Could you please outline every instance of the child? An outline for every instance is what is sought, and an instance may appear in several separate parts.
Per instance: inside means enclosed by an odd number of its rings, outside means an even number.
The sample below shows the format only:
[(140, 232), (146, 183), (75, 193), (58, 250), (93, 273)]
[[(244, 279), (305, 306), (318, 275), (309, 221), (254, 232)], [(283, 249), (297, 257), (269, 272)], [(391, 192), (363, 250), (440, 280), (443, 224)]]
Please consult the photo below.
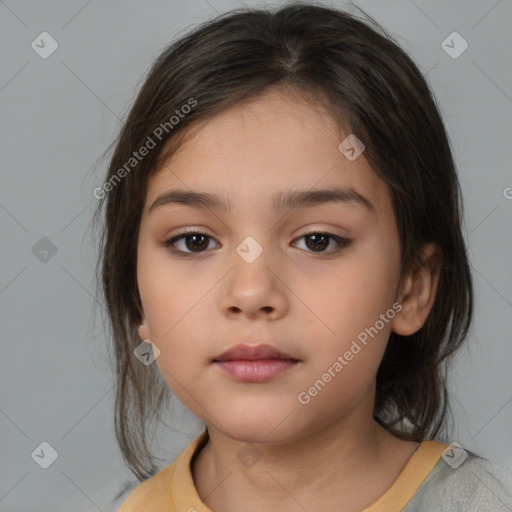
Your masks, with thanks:
[[(119, 136), (104, 185), (95, 191), (105, 215), (100, 273), (112, 328), (117, 370), (116, 433), (127, 464), (142, 483), (125, 499), (120, 512), (336, 510), (348, 512), (487, 510), (511, 510), (510, 490), (493, 465), (442, 436), (448, 410), (444, 365), (466, 339), (473, 311), (472, 279), (461, 228), (459, 187), (447, 136), (432, 94), (417, 67), (392, 40), (350, 15), (328, 8), (295, 2), (274, 11), (249, 9), (232, 12), (202, 26), (169, 47), (155, 62)], [(171, 465), (157, 472), (147, 445), (146, 425), (169, 401), (169, 389), (205, 424), (206, 428)]]

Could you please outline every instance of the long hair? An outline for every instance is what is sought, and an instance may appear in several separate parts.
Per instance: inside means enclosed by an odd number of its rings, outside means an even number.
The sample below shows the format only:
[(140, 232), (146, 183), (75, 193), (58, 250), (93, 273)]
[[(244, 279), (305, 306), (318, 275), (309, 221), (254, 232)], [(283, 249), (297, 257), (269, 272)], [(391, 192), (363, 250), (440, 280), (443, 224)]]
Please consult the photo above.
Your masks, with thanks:
[(378, 25), (335, 9), (294, 2), (277, 9), (236, 9), (199, 26), (166, 48), (153, 64), (117, 138), (104, 185), (94, 192), (100, 200), (94, 221), (102, 220), (97, 278), (107, 305), (116, 374), (115, 431), (125, 462), (140, 481), (156, 473), (148, 443), (147, 426), (169, 402), (169, 390), (156, 369), (143, 366), (132, 353), (140, 341), (137, 332), (142, 310), (136, 275), (138, 233), (149, 177), (158, 170), (160, 162), (178, 148), (193, 121), (209, 119), (242, 101), (256, 98), (273, 87), (286, 87), (325, 107), (336, 122), (365, 142), (365, 156), (376, 173), (388, 184), (400, 237), (402, 277), (417, 265), (423, 243), (438, 242), (442, 252), (442, 265), (436, 300), (424, 326), (410, 337), (391, 334), (377, 377), (374, 418), (392, 433), (400, 438), (419, 441), (441, 435), (449, 411), (446, 387), (446, 362), (465, 340), (472, 319), (473, 305), (472, 279), (461, 228), (462, 217), (460, 189), (448, 138), (434, 97), (417, 66)]

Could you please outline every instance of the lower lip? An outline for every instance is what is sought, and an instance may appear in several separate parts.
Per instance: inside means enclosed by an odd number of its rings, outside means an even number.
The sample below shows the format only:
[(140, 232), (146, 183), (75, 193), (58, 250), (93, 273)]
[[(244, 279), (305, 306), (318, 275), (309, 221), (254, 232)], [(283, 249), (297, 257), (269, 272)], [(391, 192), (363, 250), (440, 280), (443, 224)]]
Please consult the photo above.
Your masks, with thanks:
[(299, 361), (287, 359), (267, 359), (263, 360), (239, 360), (217, 361), (216, 364), (222, 371), (231, 377), (241, 382), (265, 382), (290, 369), (296, 366)]

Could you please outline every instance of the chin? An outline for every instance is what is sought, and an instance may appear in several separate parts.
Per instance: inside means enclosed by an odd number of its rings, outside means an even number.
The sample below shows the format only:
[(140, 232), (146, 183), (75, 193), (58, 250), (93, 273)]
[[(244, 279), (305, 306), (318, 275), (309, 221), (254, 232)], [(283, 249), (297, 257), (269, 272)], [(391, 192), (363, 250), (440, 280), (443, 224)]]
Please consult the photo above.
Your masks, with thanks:
[[(293, 441), (303, 436), (301, 425), (297, 421), (297, 414), (290, 410), (287, 415), (281, 412), (287, 410), (283, 407), (278, 411), (270, 411), (268, 407), (265, 411), (247, 410), (243, 412), (236, 413), (233, 409), (229, 409), (229, 415), (216, 415), (217, 421), (211, 424), (225, 435), (237, 441), (246, 443), (259, 444), (281, 444)], [(218, 425), (221, 421), (222, 426)]]

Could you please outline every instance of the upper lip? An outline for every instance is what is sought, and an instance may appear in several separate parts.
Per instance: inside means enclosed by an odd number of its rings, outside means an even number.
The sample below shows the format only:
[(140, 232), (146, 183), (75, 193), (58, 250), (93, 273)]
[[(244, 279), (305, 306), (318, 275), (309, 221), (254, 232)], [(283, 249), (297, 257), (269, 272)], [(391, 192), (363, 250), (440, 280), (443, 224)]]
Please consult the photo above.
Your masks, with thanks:
[(275, 347), (267, 344), (251, 345), (243, 344), (239, 344), (232, 347), (222, 353), (213, 360), (215, 361), (244, 360), (284, 359), (296, 360), (294, 358), (287, 354), (280, 351)]

